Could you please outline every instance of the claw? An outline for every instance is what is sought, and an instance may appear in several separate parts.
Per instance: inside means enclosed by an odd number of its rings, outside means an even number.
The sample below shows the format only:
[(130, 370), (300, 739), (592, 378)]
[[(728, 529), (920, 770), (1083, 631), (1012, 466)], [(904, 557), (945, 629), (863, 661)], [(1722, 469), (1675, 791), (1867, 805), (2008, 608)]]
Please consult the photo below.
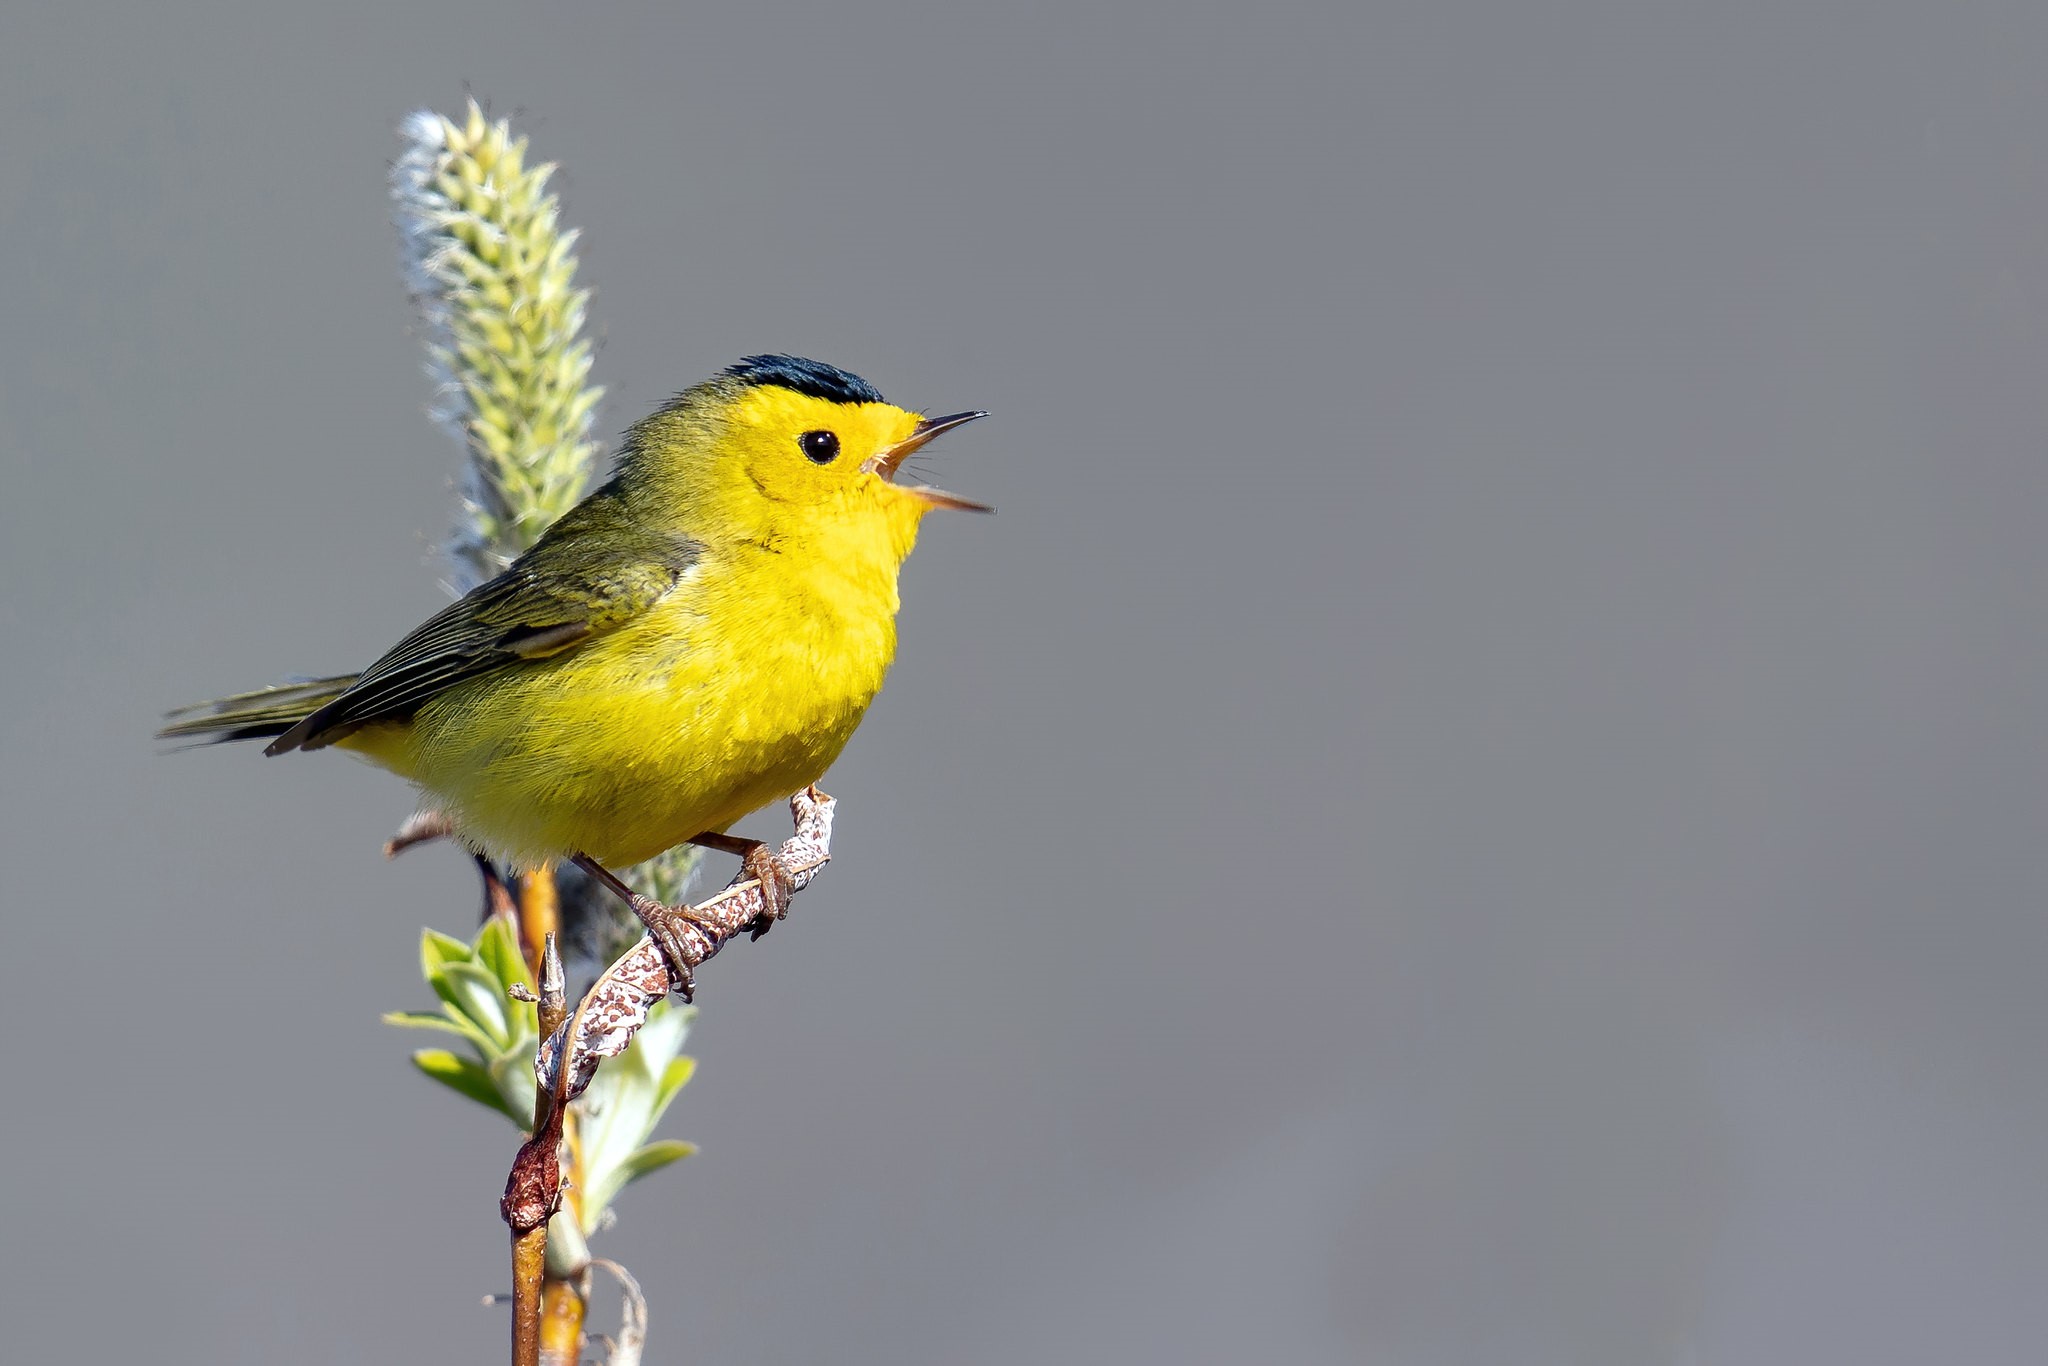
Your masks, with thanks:
[(694, 929), (701, 935), (709, 930), (689, 906), (672, 907), (633, 891), (597, 862), (583, 855), (576, 855), (572, 861), (585, 872), (625, 901), (641, 922), (662, 957), (672, 992), (681, 996), (685, 1002), (693, 1002), (694, 980), (692, 968), (691, 946), (684, 936), (684, 928)]
[(670, 989), (687, 1003), (693, 1002), (694, 976), (682, 927), (701, 928), (688, 907), (671, 907), (636, 893), (629, 902), (662, 955), (670, 980)]
[(750, 939), (757, 940), (768, 932), (774, 923), (786, 917), (794, 891), (794, 880), (766, 845), (756, 843), (743, 854), (744, 871), (760, 885), (763, 907), (750, 928)]

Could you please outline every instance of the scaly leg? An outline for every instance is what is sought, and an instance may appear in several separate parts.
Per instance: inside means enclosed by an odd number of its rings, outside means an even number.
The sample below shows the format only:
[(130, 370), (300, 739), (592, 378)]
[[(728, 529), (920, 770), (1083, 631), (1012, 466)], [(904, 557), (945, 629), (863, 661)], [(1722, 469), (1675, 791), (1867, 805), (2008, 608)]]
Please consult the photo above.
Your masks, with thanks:
[(793, 879), (775, 858), (773, 852), (765, 842), (726, 835), (718, 832), (703, 832), (685, 842), (741, 857), (744, 871), (761, 886), (764, 909), (751, 928), (750, 938), (757, 940), (768, 932), (774, 922), (785, 918), (795, 890)]
[(633, 891), (608, 870), (587, 855), (577, 854), (571, 860), (577, 867), (626, 902), (643, 924), (662, 956), (671, 980), (671, 988), (687, 1002), (693, 1000), (693, 975), (685, 949), (681, 928), (706, 929), (689, 906), (672, 907)]

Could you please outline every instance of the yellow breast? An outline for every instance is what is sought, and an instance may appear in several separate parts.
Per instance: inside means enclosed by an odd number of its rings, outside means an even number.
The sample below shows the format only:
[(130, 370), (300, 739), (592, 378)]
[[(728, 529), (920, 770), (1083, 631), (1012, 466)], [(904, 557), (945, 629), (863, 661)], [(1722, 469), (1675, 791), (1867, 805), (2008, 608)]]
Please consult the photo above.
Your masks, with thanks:
[(896, 565), (881, 575), (750, 543), (707, 552), (671, 593), (644, 616), (562, 655), (473, 679), (426, 703), (409, 723), (366, 729), (343, 743), (413, 780), (480, 847), (519, 866), (532, 867), (582, 852), (616, 868), (637, 863), (700, 833), (716, 830), (817, 780), (840, 753), (881, 685), (895, 649)]

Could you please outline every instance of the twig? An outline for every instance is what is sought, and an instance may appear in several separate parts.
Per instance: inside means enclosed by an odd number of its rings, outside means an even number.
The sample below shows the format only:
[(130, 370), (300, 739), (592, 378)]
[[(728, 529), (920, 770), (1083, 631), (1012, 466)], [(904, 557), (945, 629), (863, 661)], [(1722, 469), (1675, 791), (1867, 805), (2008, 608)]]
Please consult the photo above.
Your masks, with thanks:
[[(555, 1258), (545, 1259), (540, 1304), (540, 1360), (543, 1366), (574, 1366), (582, 1352), (588, 1272), (565, 1277), (558, 1266), (548, 1266), (548, 1259), (560, 1264), (562, 1247), (555, 1246)], [(545, 868), (519, 877), (517, 920), (523, 951), (529, 965), (544, 974), (550, 961), (556, 975), (564, 975), (558, 948), (560, 912), (556, 875)], [(576, 1185), (580, 1180), (576, 1151), (576, 1112), (558, 1107), (555, 1117), (558, 1134), (558, 1153), (566, 1151), (570, 1186), (552, 1221), (557, 1226), (578, 1219)], [(546, 1233), (538, 1235), (544, 1253), (550, 1249)], [(550, 1032), (545, 1019), (540, 1026), (543, 1034)], [(581, 1248), (581, 1238), (569, 1240)]]
[(605, 1339), (607, 1350), (605, 1366), (639, 1366), (647, 1332), (648, 1314), (646, 1300), (637, 1280), (619, 1263), (606, 1259), (592, 1259), (592, 1266), (604, 1269), (618, 1280), (623, 1292), (623, 1303), (621, 1325), (617, 1339)]
[[(501, 1202), (501, 1214), (511, 1231), (513, 1269), (512, 1366), (539, 1366), (547, 1221), (561, 1202), (560, 1148), (564, 1111), (545, 1086), (536, 1093), (534, 1131), (518, 1151)], [(539, 1026), (544, 1037), (561, 1028), (566, 1014), (566, 993), (562, 965), (552, 934), (544, 943), (538, 1008)]]
[[(535, 1061), (539, 1093), (553, 1096), (557, 1107), (566, 1106), (586, 1089), (602, 1060), (622, 1053), (654, 1004), (667, 996), (673, 985), (660, 949), (645, 935), (598, 978), (559, 1029), (542, 1028), (545, 1036)], [(733, 937), (752, 928), (768, 908), (760, 882), (741, 874), (719, 894), (693, 907), (691, 921), (680, 933), (684, 969), (694, 969), (715, 954)], [(773, 856), (790, 877), (791, 891), (802, 891), (828, 859), (835, 800), (813, 787), (790, 798), (796, 832)]]
[(419, 811), (407, 818), (383, 847), (384, 856), (391, 859), (415, 846), (451, 837), (454, 833), (454, 824), (439, 810), (428, 809)]
[[(500, 1210), (512, 1233), (514, 1272), (513, 1315), (513, 1366), (541, 1366), (547, 1221), (562, 1204), (561, 1146), (570, 1105), (589, 1085), (603, 1059), (619, 1055), (673, 985), (660, 949), (645, 935), (598, 978), (571, 1013), (567, 1008), (562, 966), (553, 933), (545, 936), (538, 1015), (541, 1042), (534, 1061), (537, 1084), (533, 1134), (519, 1149), (507, 1181)], [(770, 909), (760, 882), (741, 873), (719, 894), (692, 908), (692, 919), (681, 935), (683, 967), (690, 971), (717, 953), (730, 938), (752, 929)], [(812, 787), (790, 799), (796, 832), (773, 856), (789, 878), (791, 892), (803, 890), (829, 859), (834, 799)], [(647, 1324), (644, 1303), (632, 1278), (615, 1264), (594, 1262), (615, 1273), (627, 1289), (626, 1325), (612, 1348), (612, 1366), (635, 1366)]]

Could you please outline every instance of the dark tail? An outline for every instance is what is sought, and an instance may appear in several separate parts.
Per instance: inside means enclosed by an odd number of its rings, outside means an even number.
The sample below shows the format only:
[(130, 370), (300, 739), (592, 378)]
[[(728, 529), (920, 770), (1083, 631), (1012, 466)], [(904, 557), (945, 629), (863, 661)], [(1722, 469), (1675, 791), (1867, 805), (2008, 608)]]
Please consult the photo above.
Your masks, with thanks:
[(357, 676), (347, 675), (271, 687), (182, 708), (167, 715), (167, 723), (157, 734), (157, 738), (216, 743), (278, 736), (353, 685)]

